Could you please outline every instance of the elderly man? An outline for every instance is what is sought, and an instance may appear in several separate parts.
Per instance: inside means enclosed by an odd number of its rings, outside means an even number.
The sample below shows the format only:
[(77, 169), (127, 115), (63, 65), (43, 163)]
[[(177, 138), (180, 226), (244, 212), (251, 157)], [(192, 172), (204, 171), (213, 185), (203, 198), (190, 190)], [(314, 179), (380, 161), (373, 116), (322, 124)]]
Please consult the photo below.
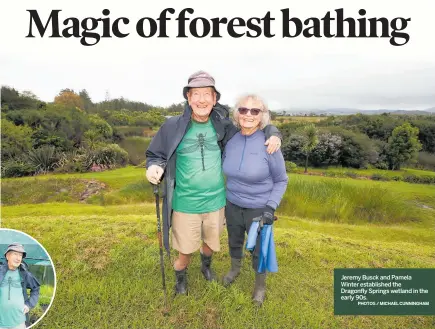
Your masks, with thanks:
[[(187, 269), (192, 253), (200, 249), (201, 259), (201, 270), (206, 280), (211, 281), (217, 279), (211, 268), (212, 253), (220, 250), (220, 237), (225, 225), (224, 209), (226, 202), (224, 180), (222, 169), (222, 152), (226, 144), (238, 131), (229, 118), (228, 110), (218, 103), (220, 94), (215, 87), (215, 79), (203, 70), (189, 76), (188, 85), (183, 88), (183, 95), (187, 102), (183, 114), (168, 119), (162, 126), (150, 144), (146, 152), (147, 179), (153, 184), (158, 184), (165, 172), (165, 182), (163, 200), (163, 227), (165, 247), (169, 254), (169, 230), (172, 226), (172, 246), (180, 253), (174, 264), (176, 281), (175, 292), (181, 294), (187, 294)], [(269, 152), (274, 152), (280, 147), (280, 137), (273, 136), (266, 142)], [(272, 135), (281, 136), (275, 126), (266, 126), (265, 133), (268, 138)]]
[[(26, 252), (21, 244), (15, 243), (9, 245), (4, 255), (7, 261), (7, 263), (0, 266), (0, 329), (22, 329), (26, 328), (26, 323), (29, 324), (29, 310), (33, 308), (37, 303), (39, 298), (40, 284), (36, 279), (27, 269), (25, 265), (21, 262), (26, 256)], [(27, 289), (30, 289), (30, 298), (27, 293)]]

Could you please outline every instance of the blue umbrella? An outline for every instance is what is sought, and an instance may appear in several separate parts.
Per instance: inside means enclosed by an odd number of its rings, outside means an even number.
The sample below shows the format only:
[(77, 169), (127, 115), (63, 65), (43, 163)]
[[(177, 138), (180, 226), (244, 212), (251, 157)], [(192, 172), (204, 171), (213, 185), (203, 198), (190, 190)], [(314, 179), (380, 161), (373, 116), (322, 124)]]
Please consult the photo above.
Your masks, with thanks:
[(272, 225), (265, 225), (259, 230), (260, 223), (256, 221), (252, 223), (252, 224), (248, 233), (248, 237), (246, 247), (247, 250), (252, 251), (254, 250), (259, 232), (260, 231), (260, 252), (259, 259), (258, 272), (262, 273), (266, 271), (271, 272), (278, 272), (278, 267), (275, 246), (273, 236), (273, 229)]

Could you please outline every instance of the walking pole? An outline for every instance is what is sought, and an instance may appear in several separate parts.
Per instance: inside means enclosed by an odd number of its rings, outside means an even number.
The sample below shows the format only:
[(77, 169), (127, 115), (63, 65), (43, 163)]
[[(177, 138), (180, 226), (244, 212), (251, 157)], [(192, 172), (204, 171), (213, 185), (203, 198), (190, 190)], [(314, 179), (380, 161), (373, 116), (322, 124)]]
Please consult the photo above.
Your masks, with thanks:
[(159, 186), (157, 185), (153, 185), (153, 189), (155, 197), (156, 202), (157, 224), (157, 233), (159, 242), (160, 256), (160, 263), (162, 278), (162, 283), (164, 295), (164, 298), (165, 308), (163, 312), (165, 316), (169, 313), (167, 301), (167, 296), (166, 287), (165, 276), (164, 265), (163, 250), (162, 235), (161, 231), (160, 216), (159, 194)]

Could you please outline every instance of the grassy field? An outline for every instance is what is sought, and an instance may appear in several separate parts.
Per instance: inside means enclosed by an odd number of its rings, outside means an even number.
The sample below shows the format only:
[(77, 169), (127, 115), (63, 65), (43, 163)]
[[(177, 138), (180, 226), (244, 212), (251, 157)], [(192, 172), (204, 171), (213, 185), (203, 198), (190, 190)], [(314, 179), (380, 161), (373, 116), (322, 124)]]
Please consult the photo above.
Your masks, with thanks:
[(283, 124), (293, 122), (315, 123), (317, 123), (326, 119), (327, 119), (327, 117), (315, 116), (309, 117), (311, 116), (278, 116), (273, 120), (273, 124)]
[[(267, 301), (259, 310), (250, 303), (254, 276), (248, 257), (243, 265), (242, 273), (232, 287), (226, 289), (218, 283), (209, 284), (202, 277), (198, 252), (189, 268), (189, 296), (174, 297), (172, 293), (174, 278), (170, 260), (166, 258), (166, 274), (170, 304), (170, 314), (164, 317), (156, 228), (155, 208), (150, 186), (144, 181), (144, 169), (129, 167), (108, 172), (70, 175), (49, 175), (39, 178), (6, 179), (2, 181), (2, 227), (18, 229), (30, 234), (42, 243), (50, 254), (56, 267), (57, 281), (56, 295), (52, 308), (36, 328), (404, 328), (432, 328), (435, 323), (435, 316), (333, 316), (333, 268), (435, 268), (435, 186), (394, 182), (382, 182), (290, 174), (290, 183), (279, 211), (275, 232), (279, 269), (278, 273), (269, 275)], [(230, 263), (225, 233), (221, 240), (223, 249), (214, 257), (214, 266), (219, 276), (224, 274)], [(97, 180), (107, 184), (102, 196), (93, 196), (80, 204), (79, 200), (88, 180)], [(45, 195), (37, 198), (33, 194)]]
[[(390, 224), (403, 222), (407, 224), (425, 222), (431, 218), (431, 214), (426, 208), (435, 208), (435, 185), (412, 184), (401, 182), (382, 182), (344, 178), (335, 178), (293, 174), (290, 178), (286, 194), (281, 204), (279, 211), (287, 215), (326, 221), (354, 223), (363, 223), (368, 222)], [(106, 188), (99, 193), (86, 199), (84, 203), (99, 205), (116, 205), (148, 202), (152, 202), (154, 198), (150, 186), (145, 177), (145, 169), (131, 166), (125, 168), (97, 173), (48, 175), (13, 179), (3, 179), (2, 184), (2, 201), (3, 205), (29, 204), (51, 202), (78, 202), (86, 189), (86, 182), (90, 180), (96, 180), (105, 184)]]
[[(344, 177), (365, 177), (370, 178), (374, 175), (384, 176), (393, 180), (401, 180), (398, 178), (402, 178), (406, 176), (429, 177), (435, 177), (435, 171), (423, 170), (416, 169), (410, 168), (404, 168), (400, 170), (394, 170), (368, 169), (341, 168), (337, 167), (331, 167), (329, 168), (308, 168), (308, 173), (322, 174), (331, 176)], [(304, 173), (304, 167), (298, 167), (293, 171), (296, 173)]]

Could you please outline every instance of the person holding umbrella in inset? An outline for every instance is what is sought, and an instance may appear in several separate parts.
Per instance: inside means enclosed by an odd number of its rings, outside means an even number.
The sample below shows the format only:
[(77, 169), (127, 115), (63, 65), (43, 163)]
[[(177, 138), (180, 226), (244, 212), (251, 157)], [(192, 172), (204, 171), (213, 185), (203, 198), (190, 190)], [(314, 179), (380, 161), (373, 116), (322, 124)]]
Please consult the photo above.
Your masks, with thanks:
[[(22, 244), (17, 243), (13, 243), (8, 246), (4, 255), (7, 261), (5, 264), (0, 265), (0, 329), (22, 329), (26, 328), (26, 323), (29, 324), (29, 311), (36, 306), (39, 298), (40, 288), (40, 284), (30, 271), (28, 271), (27, 266), (22, 262), (26, 256), (26, 252)], [(27, 289), (30, 289), (30, 297), (27, 293)]]
[[(271, 233), (270, 227), (265, 227), (274, 223), (274, 213), (279, 205), (287, 187), (288, 181), (284, 160), (281, 150), (269, 155), (264, 144), (265, 136), (262, 130), (270, 121), (270, 113), (264, 101), (256, 95), (248, 95), (239, 99), (233, 113), (234, 122), (241, 130), (227, 143), (223, 157), (223, 171), (227, 178), (226, 196), (227, 200), (225, 212), (228, 235), (229, 250), (231, 258), (231, 270), (222, 278), (225, 286), (230, 285), (240, 273), (242, 262), (245, 234), (250, 231), (251, 226), (255, 226), (260, 230)], [(260, 306), (264, 301), (266, 289), (266, 261), (263, 253), (270, 244), (264, 245), (261, 240), (264, 235), (255, 233), (254, 246), (252, 256), (252, 267), (256, 273), (253, 297), (254, 303)]]

